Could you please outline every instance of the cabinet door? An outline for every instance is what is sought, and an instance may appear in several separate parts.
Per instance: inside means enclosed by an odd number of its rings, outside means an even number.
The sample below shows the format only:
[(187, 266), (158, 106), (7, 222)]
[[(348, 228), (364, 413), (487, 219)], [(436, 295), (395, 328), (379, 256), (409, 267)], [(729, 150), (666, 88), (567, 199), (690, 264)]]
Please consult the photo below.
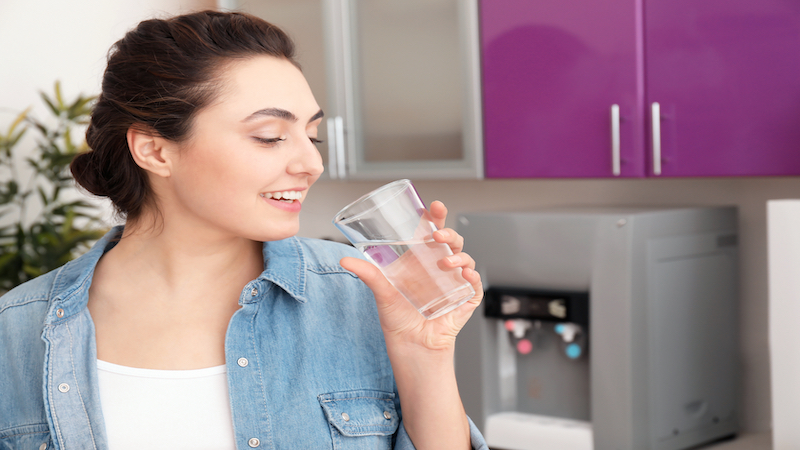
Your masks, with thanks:
[(800, 38), (800, 3), (795, 0), (645, 0), (646, 67), (648, 112), (652, 114), (651, 104), (658, 103), (660, 111), (660, 159), (651, 137), (648, 141), (648, 173), (658, 175), (657, 167), (660, 160), (661, 176), (763, 175), (800, 175)]
[(329, 74), (329, 97), (333, 115), (342, 118), (329, 123), (333, 144), (331, 158), (337, 161), (332, 172), (333, 178), (481, 178), (483, 174), (478, 55), (477, 6), (474, 2), (458, 0), (325, 0)]
[[(582, 177), (644, 177), (644, 96), (640, 2), (633, 0), (483, 0), (480, 4), (486, 177)], [(612, 149), (612, 105), (619, 105), (619, 163), (615, 164)]]

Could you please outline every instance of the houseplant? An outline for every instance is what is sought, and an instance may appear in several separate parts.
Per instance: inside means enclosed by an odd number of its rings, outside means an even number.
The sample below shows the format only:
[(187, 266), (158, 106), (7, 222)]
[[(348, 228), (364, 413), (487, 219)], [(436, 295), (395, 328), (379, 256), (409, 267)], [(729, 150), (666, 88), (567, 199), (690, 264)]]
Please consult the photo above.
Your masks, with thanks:
[[(0, 134), (0, 293), (58, 267), (82, 253), (106, 231), (97, 209), (84, 200), (76, 199), (74, 182), (68, 168), (73, 157), (88, 148), (82, 139), (75, 143), (75, 136), (87, 123), (94, 98), (80, 95), (71, 102), (64, 101), (59, 83), (55, 82), (54, 95), (39, 94), (53, 117), (46, 121), (38, 120), (27, 110), (18, 115), (5, 132)], [(23, 139), (28, 132), (36, 133), (34, 150), (23, 148), (31, 139)], [(21, 151), (28, 155), (23, 165), (20, 156)]]

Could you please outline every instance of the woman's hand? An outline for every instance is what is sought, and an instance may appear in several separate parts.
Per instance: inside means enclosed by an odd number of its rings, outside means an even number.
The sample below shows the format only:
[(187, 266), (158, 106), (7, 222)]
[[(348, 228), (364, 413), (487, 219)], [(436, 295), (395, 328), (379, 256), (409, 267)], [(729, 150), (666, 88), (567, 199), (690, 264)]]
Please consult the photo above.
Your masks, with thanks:
[(483, 297), (483, 289), (479, 274), (474, 270), (476, 262), (467, 254), (462, 252), (464, 239), (453, 230), (444, 228), (447, 209), (442, 202), (436, 201), (431, 204), (429, 212), (433, 222), (441, 230), (434, 232), (433, 237), (436, 242), (446, 244), (451, 248), (454, 255), (439, 261), (446, 268), (462, 268), (462, 275), (472, 286), (476, 293), (472, 299), (451, 312), (432, 320), (425, 319), (415, 308), (395, 287), (391, 285), (379, 269), (367, 261), (355, 258), (343, 258), (340, 263), (346, 269), (356, 274), (373, 292), (377, 303), (380, 320), (388, 346), (413, 344), (428, 350), (453, 350), (456, 336), (480, 303)]
[(449, 245), (454, 255), (438, 262), (445, 268), (461, 268), (463, 277), (471, 284), (476, 293), (474, 297), (456, 309), (433, 320), (426, 320), (400, 292), (390, 284), (377, 267), (367, 261), (355, 258), (343, 258), (340, 263), (343, 267), (359, 276), (374, 293), (379, 315), (403, 410), (403, 424), (416, 449), (470, 449), (470, 429), (458, 391), (453, 361), (456, 336), (483, 299), (483, 288), (473, 259), (462, 251), (464, 239), (453, 230), (443, 228), (448, 210), (440, 201), (432, 202), (429, 212), (433, 222), (440, 230), (433, 234), (434, 241)]

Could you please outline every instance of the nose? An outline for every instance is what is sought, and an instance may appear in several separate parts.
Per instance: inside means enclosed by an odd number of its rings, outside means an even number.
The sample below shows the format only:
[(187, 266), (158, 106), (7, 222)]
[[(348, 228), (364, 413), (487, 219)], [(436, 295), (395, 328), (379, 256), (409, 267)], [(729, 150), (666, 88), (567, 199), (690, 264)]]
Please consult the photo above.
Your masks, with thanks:
[(302, 143), (296, 147), (295, 155), (288, 165), (286, 170), (291, 174), (306, 174), (317, 177), (322, 174), (324, 169), (322, 157), (315, 144), (311, 142), (309, 138), (304, 137), (300, 139)]

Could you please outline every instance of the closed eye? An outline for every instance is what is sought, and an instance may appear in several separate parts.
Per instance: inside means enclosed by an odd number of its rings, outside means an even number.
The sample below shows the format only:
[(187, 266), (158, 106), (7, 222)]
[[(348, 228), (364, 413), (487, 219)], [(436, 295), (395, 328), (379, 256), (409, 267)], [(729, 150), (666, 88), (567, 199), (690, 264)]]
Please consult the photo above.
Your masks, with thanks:
[(255, 136), (251, 137), (258, 142), (264, 144), (270, 145), (271, 144), (275, 144), (277, 143), (285, 140), (285, 138), (263, 138)]
[(325, 141), (314, 138), (309, 138), (311, 142), (315, 144), (316, 145), (324, 143), (324, 142)]

